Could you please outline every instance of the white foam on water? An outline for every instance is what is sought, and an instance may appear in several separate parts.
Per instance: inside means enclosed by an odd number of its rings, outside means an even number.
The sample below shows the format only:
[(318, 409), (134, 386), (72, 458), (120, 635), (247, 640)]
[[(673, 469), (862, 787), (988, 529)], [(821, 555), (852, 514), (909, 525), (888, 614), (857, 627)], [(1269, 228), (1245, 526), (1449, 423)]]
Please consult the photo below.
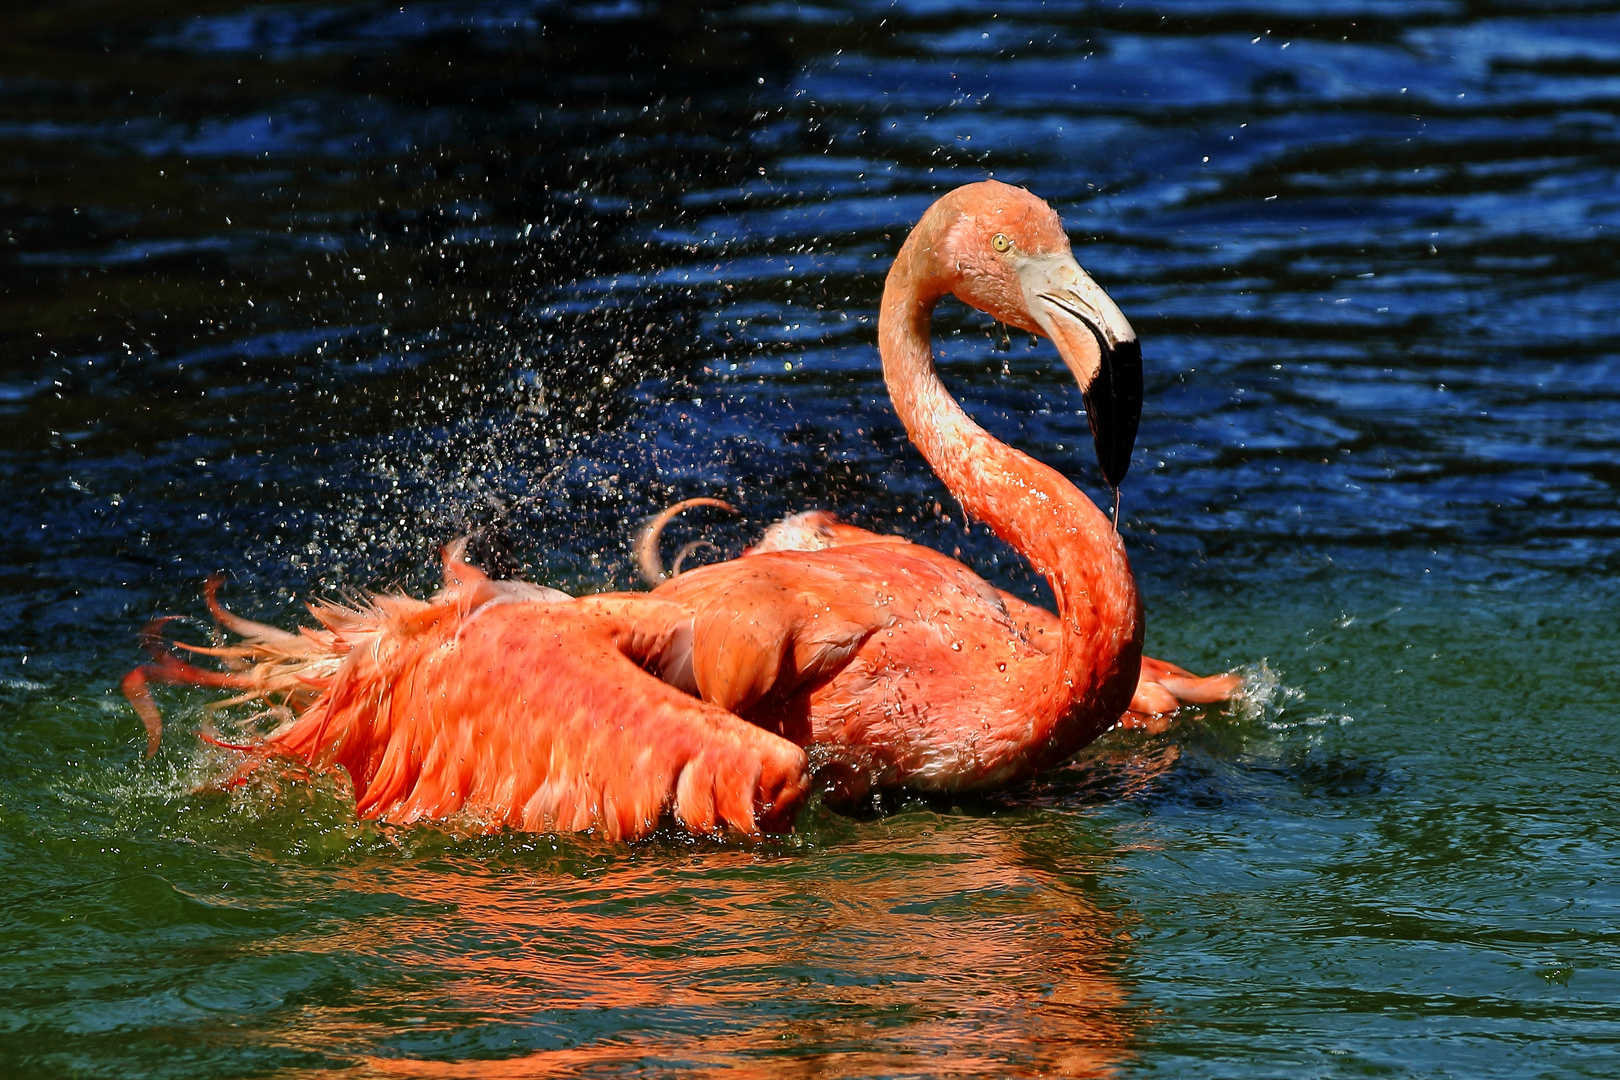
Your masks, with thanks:
[(1257, 723), (1274, 732), (1347, 725), (1355, 720), (1350, 714), (1331, 712), (1316, 712), (1300, 715), (1306, 695), (1304, 690), (1283, 683), (1284, 673), (1271, 668), (1263, 657), (1259, 662), (1238, 669), (1244, 678), (1242, 684), (1229, 705), (1229, 712), (1248, 722)]

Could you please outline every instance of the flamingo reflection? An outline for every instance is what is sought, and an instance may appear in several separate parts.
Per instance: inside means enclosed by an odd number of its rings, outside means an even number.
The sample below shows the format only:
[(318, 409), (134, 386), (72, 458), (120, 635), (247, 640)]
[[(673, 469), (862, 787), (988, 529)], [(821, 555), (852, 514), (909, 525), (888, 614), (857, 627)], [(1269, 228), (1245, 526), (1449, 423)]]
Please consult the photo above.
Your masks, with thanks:
[[(327, 946), (388, 954), (402, 938), (434, 968), (432, 1002), (400, 1007), (478, 1015), (496, 1032), (483, 1052), (498, 1054), (515, 1027), (521, 1041), (569, 1043), (499, 1060), (444, 1060), (372, 1054), (342, 1076), (495, 1078), (637, 1072), (738, 1078), (833, 1077), (899, 1072), (956, 1075), (1103, 1077), (1130, 1055), (1139, 1011), (1119, 975), (1127, 920), (1082, 883), (1109, 869), (1110, 855), (1077, 855), (1073, 838), (1003, 820), (947, 817), (921, 822), (910, 816), (885, 823), (887, 835), (805, 857), (716, 850), (690, 856), (626, 860), (578, 877), (493, 872), (485, 865), (430, 873), (418, 865), (354, 871), (343, 884), (354, 890), (401, 894), (454, 916), (433, 915), (416, 925), (366, 929)], [(449, 1046), (477, 1045), (478, 1030), (451, 1022), (438, 1032)]]

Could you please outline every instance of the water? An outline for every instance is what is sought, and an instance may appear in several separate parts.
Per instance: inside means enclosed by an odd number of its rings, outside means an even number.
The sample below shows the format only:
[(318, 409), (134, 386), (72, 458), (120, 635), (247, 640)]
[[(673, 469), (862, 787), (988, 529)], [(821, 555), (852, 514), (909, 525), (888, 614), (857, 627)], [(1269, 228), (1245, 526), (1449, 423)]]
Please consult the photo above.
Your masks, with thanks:
[[(0, 972), (0, 1063), (15, 1077), (726, 1075), (1612, 1076), (1620, 1071), (1616, 645), (1620, 645), (1620, 274), (1620, 7), (1610, 4), (953, 4), (169, 3), (161, 16), (95, 0), (9, 13), (0, 63), (0, 536)], [(292, 622), (301, 597), (354, 586), (428, 588), (436, 546), (468, 530), (484, 565), (578, 591), (631, 584), (627, 537), (640, 517), (682, 495), (724, 495), (748, 517), (682, 524), (734, 553), (769, 519), (812, 506), (953, 550), (1004, 585), (1038, 597), (1042, 586), (983, 530), (968, 531), (889, 413), (872, 340), (881, 277), (905, 230), (938, 191), (988, 175), (1027, 185), (1060, 208), (1084, 263), (1124, 307), (1146, 342), (1147, 408), (1125, 497), (1126, 535), (1147, 597), (1149, 650), (1200, 670), (1251, 665), (1251, 706), (1149, 736), (1111, 736), (1039, 782), (983, 800), (893, 805), (862, 819), (811, 808), (793, 837), (759, 843), (458, 835), (356, 824), (335, 781), (269, 783), (227, 796), (192, 790), (221, 766), (189, 739), (207, 695), (166, 694), (173, 735), (155, 760), (115, 689), (150, 615), (197, 611), (201, 578), (223, 568), (228, 597), (249, 614)], [(951, 304), (939, 321), (946, 379), (983, 423), (1099, 491), (1084, 416), (1050, 346), (995, 351), (984, 320)]]

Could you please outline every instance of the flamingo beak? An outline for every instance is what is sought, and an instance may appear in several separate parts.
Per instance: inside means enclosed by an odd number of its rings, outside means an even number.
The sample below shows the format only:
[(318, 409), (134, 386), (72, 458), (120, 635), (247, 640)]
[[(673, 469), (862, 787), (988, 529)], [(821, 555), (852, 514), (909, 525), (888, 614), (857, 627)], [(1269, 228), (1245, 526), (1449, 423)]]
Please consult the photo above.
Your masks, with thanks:
[(1099, 464), (1107, 484), (1117, 491), (1129, 467), (1139, 423), (1143, 396), (1143, 372), (1140, 345), (1133, 329), (1117, 305), (1068, 253), (1024, 257), (1016, 267), (1028, 310), (1039, 331), (1052, 340), (1080, 386)]

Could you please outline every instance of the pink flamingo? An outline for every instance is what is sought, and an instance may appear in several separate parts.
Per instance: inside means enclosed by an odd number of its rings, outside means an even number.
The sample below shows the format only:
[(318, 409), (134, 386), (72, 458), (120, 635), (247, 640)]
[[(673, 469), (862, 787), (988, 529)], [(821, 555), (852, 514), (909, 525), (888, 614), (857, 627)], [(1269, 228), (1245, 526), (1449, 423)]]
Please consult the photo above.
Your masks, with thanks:
[(293, 634), (232, 616), (209, 599), (220, 622), (246, 640), (212, 652), (233, 670), (207, 673), (164, 652), (125, 679), (125, 690), (155, 736), (159, 723), (147, 679), (228, 687), (285, 709), (283, 722), (248, 750), (244, 773), (270, 754), (350, 774), (360, 816), (400, 823), (451, 817), (486, 829), (595, 830), (612, 839), (644, 836), (668, 813), (693, 832), (783, 830), (816, 785), (832, 799), (854, 799), (877, 787), (956, 793), (1005, 785), (1064, 759), (1120, 721), (1137, 699), (1157, 714), (1184, 700), (1219, 700), (1236, 688), (1233, 675), (1203, 681), (1155, 660), (1142, 697), (1142, 614), (1121, 537), (1099, 509), (1059, 473), (995, 439), (966, 416), (936, 377), (929, 340), (932, 308), (948, 292), (1009, 325), (1051, 338), (1082, 389), (1103, 475), (1115, 489), (1128, 466), (1141, 404), (1140, 346), (1120, 309), (1076, 263), (1058, 217), (1043, 201), (992, 180), (956, 189), (931, 206), (904, 244), (886, 280), (878, 331), (886, 382), (907, 432), (951, 492), (1049, 581), (1056, 614), (1017, 601), (948, 556), (809, 514), (777, 524), (747, 557), (687, 572), (649, 593), (574, 598), (535, 586), (489, 579), (447, 548), (444, 589), (430, 601), (379, 595), (363, 608), (312, 607), (322, 628)]

